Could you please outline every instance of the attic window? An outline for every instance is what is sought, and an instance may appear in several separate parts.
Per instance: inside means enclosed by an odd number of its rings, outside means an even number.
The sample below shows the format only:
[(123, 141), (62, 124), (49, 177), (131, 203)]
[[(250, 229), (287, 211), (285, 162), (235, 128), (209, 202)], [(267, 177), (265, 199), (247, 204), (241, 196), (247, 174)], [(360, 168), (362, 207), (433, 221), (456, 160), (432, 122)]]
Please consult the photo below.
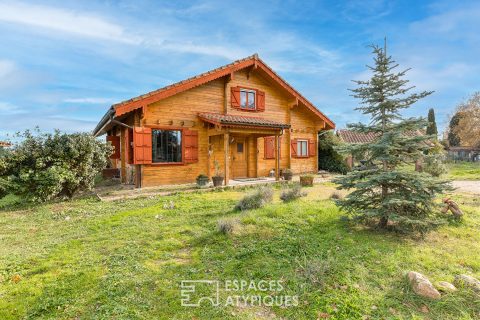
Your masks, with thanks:
[(256, 108), (256, 92), (255, 90), (241, 89), (240, 92), (240, 107), (243, 109), (251, 110), (255, 110)]

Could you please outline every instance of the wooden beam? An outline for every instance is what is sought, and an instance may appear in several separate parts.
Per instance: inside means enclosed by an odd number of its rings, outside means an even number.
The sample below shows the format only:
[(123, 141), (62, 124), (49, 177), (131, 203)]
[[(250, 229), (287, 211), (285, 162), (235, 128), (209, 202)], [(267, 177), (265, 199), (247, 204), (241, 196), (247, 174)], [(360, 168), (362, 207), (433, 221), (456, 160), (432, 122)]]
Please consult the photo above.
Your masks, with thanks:
[(278, 181), (280, 176), (279, 177), (280, 161), (280, 156), (279, 139), (279, 135), (275, 135), (275, 180)]
[(229, 184), (230, 174), (230, 154), (229, 145), (230, 135), (227, 131), (224, 135), (224, 147), (225, 171), (224, 169), (225, 177), (225, 185), (227, 185)]

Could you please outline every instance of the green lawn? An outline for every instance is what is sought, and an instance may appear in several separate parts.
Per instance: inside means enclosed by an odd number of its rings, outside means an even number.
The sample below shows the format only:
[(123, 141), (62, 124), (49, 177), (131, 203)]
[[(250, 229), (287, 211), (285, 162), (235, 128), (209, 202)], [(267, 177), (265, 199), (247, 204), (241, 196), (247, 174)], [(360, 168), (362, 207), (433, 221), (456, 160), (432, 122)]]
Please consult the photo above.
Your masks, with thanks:
[(447, 177), (454, 180), (480, 180), (480, 162), (460, 162), (456, 163), (448, 163), (447, 166), (448, 170)]
[[(327, 198), (333, 188), (329, 185), (307, 188), (309, 197), (286, 204), (281, 203), (276, 192), (274, 202), (262, 209), (241, 213), (232, 210), (236, 202), (246, 192), (237, 190), (187, 194), (110, 202), (99, 202), (93, 199), (79, 200), (0, 212), (0, 319), (275, 319), (322, 319), (477, 319), (480, 315), (480, 298), (473, 293), (465, 290), (444, 296), (439, 302), (421, 299), (411, 292), (404, 279), (405, 270), (414, 270), (424, 273), (433, 281), (452, 281), (455, 274), (466, 273), (480, 278), (480, 201), (466, 195), (454, 197), (463, 205), (466, 216), (464, 222), (450, 224), (430, 234), (422, 240), (352, 228), (346, 225), (333, 202)], [(180, 303), (180, 281), (189, 279), (238, 280), (281, 280), (284, 288), (282, 295), (299, 295), (299, 307), (215, 307), (204, 305), (199, 308), (182, 307)], [(220, 234), (216, 229), (218, 219), (238, 219), (238, 226), (231, 235)], [(175, 203), (175, 209), (163, 209), (164, 200)], [(225, 298), (228, 293), (221, 289), (220, 297)]]

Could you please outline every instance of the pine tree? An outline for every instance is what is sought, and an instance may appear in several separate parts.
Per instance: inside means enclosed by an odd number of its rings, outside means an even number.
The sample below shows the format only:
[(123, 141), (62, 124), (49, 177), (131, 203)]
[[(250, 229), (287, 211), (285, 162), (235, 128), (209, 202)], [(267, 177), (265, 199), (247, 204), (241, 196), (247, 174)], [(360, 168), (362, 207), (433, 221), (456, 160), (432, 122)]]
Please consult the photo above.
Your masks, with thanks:
[(424, 118), (402, 118), (400, 111), (409, 107), (419, 100), (431, 94), (433, 92), (408, 93), (413, 87), (407, 86), (408, 80), (403, 79), (408, 69), (400, 72), (394, 71), (398, 66), (386, 52), (386, 44), (384, 48), (373, 45), (375, 67), (369, 67), (373, 74), (369, 81), (353, 81), (359, 86), (351, 90), (354, 97), (360, 99), (360, 106), (355, 109), (372, 118), (368, 125), (359, 123), (347, 125), (351, 130), (362, 133), (374, 133), (378, 138), (369, 143), (348, 145), (338, 150), (350, 154), (366, 154), (367, 165), (361, 170), (355, 170), (334, 180), (340, 188), (353, 190), (345, 199), (336, 201), (342, 210), (355, 217), (357, 221), (370, 224), (375, 223), (381, 228), (388, 228), (390, 222), (398, 229), (423, 232), (438, 221), (434, 201), (436, 194), (448, 189), (447, 183), (425, 174), (398, 168), (404, 164), (412, 164), (418, 159), (431, 147), (428, 141), (432, 136), (410, 134), (425, 128), (427, 123)]
[(426, 131), (427, 135), (431, 135), (435, 137), (437, 140), (438, 136), (438, 132), (435, 117), (435, 113), (433, 108), (430, 108), (428, 114), (428, 122), (427, 129)]

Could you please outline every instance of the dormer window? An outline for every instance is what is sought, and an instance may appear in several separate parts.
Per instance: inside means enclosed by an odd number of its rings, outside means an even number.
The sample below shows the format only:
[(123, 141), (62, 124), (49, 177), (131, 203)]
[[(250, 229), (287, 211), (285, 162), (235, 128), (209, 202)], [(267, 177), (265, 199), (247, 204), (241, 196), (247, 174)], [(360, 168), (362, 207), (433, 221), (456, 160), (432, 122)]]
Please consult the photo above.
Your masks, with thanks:
[(256, 108), (256, 90), (240, 89), (240, 107), (243, 109), (251, 110), (255, 110)]

